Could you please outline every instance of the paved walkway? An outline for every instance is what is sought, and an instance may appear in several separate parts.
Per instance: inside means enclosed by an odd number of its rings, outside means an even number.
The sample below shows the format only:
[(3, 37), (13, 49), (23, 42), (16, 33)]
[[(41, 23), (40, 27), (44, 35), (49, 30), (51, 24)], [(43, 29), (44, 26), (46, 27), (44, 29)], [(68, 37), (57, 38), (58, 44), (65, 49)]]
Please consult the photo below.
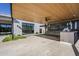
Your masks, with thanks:
[(17, 56), (15, 55), (20, 56), (65, 56), (63, 55), (67, 56), (71, 56), (75, 55), (71, 45), (60, 43), (59, 41), (51, 40), (44, 38), (36, 36), (31, 36), (27, 37), (28, 38), (18, 40), (6, 42), (4, 43), (0, 43), (0, 55), (5, 56), (3, 55), (8, 56)]

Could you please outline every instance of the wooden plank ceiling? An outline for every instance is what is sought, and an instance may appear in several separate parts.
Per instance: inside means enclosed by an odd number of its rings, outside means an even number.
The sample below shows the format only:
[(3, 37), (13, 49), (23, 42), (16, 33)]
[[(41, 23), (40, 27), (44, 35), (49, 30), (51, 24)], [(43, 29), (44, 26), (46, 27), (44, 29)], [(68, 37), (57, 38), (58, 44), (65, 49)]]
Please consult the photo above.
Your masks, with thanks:
[(13, 17), (15, 18), (22, 19), (28, 21), (36, 22), (41, 23), (45, 23), (45, 18), (46, 16), (49, 22), (52, 21), (59, 21), (57, 22), (61, 21), (68, 20), (75, 18), (79, 18), (79, 4), (59, 4), (58, 3), (56, 4), (52, 3), (50, 4), (51, 3), (47, 4), (42, 3), (44, 4), (36, 3), (38, 4), (26, 3), (14, 3), (13, 5), (12, 3), (13, 13)]

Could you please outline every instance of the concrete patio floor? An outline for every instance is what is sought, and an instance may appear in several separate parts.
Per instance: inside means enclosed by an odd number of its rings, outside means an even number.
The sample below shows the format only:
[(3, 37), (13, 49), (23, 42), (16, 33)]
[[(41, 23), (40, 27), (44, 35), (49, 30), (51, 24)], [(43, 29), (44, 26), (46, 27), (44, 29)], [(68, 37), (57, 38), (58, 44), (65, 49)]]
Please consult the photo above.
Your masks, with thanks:
[(62, 43), (58, 42), (60, 41), (51, 40), (37, 36), (31, 36), (27, 37), (28, 38), (18, 40), (6, 42), (2, 43), (4, 42), (0, 43), (0, 56), (75, 56), (75, 54), (73, 50), (71, 45)]

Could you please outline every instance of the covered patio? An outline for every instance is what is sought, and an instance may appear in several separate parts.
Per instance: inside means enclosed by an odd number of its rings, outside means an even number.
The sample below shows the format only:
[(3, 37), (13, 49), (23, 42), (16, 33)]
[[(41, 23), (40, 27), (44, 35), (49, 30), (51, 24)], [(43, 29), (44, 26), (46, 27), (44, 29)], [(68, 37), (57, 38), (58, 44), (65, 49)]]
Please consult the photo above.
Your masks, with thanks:
[[(72, 4), (65, 3), (67, 4), (62, 4), (56, 3), (58, 4), (50, 3), (37, 3), (35, 4), (31, 3), (27, 4), (23, 3), (16, 4), (18, 3), (12, 3), (11, 5), (10, 3), (11, 11), (11, 17), (10, 17), (12, 20), (12, 27), (11, 31), (12, 37), (13, 40), (15, 35), (18, 36), (23, 36), (27, 37), (22, 39), (16, 40), (5, 42), (0, 42), (0, 55), (5, 56), (3, 55), (7, 56), (5, 55), (12, 56), (17, 56), (15, 55), (20, 56), (79, 56), (79, 4), (74, 4), (70, 3)], [(4, 37), (0, 36), (2, 37), (1, 39)]]

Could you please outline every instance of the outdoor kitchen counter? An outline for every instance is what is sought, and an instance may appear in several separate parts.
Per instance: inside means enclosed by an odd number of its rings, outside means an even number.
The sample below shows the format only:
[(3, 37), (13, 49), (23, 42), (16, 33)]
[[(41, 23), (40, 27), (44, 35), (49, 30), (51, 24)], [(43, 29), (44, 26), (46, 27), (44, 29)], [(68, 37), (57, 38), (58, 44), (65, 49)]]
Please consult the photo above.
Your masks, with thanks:
[(75, 31), (73, 32), (60, 32), (60, 41), (66, 42), (69, 43), (74, 44), (77, 39), (77, 32)]

